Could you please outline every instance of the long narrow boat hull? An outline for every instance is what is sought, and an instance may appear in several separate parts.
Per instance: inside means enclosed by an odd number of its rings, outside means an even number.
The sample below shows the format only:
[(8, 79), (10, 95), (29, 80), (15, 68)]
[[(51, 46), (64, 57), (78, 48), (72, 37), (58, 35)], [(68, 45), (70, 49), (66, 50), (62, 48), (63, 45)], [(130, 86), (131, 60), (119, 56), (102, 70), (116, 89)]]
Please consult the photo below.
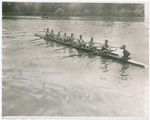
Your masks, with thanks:
[[(101, 56), (102, 56), (113, 59), (127, 63), (128, 63), (139, 66), (147, 68), (148, 66), (148, 65), (141, 63), (131, 59), (129, 60), (125, 60), (121, 58), (118, 56), (116, 55), (118, 54), (112, 54), (114, 53), (110, 54), (107, 54), (100, 51), (97, 52), (93, 54), (95, 54)], [(34, 35), (42, 38), (47, 39), (49, 39), (47, 40), (53, 41), (57, 43), (69, 46), (71, 46), (76, 49), (79, 50), (86, 52), (96, 52), (94, 50), (83, 48), (77, 46), (73, 46), (72, 44), (65, 42), (58, 41), (54, 39), (46, 37), (46, 36), (40, 34), (36, 34)]]

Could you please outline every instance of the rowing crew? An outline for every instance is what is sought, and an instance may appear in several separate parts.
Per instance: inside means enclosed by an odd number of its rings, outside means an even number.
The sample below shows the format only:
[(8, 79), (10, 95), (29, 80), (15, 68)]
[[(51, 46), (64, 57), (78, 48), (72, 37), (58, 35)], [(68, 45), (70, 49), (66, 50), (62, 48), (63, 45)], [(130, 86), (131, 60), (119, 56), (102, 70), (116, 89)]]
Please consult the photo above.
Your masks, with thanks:
[[(75, 46), (81, 47), (84, 48), (93, 50), (98, 51), (99, 51), (95, 45), (93, 41), (93, 38), (91, 38), (90, 42), (86, 42), (84, 42), (83, 38), (82, 40), (82, 35), (80, 35), (80, 38), (75, 40), (74, 36), (73, 38), (73, 33), (71, 33), (71, 37), (66, 36), (66, 34), (65, 32), (63, 37), (62, 38), (59, 31), (57, 35), (56, 36), (53, 32), (53, 31), (52, 29), (50, 34), (49, 29), (47, 29), (46, 33), (46, 37), (49, 37), (58, 41), (63, 42), (67, 42), (74, 45)], [(108, 44), (108, 40), (105, 40), (105, 43), (102, 47), (100, 51), (102, 51), (102, 52), (107, 54), (111, 54), (112, 51)], [(122, 59), (128, 60), (129, 58), (130, 60), (129, 56), (130, 54), (126, 48), (126, 46), (124, 45), (120, 47), (122, 48), (120, 49), (123, 49), (123, 55)], [(49, 41), (50, 40), (46, 40), (47, 46)], [(88, 43), (88, 47), (87, 44), (87, 43)]]
[[(63, 42), (67, 42), (72, 44), (76, 46), (85, 47), (87, 43), (83, 41), (85, 40), (82, 39), (82, 35), (80, 35), (80, 38), (75, 40), (74, 36), (73, 38), (73, 34), (72, 32), (70, 37), (66, 36), (66, 33), (64, 33), (64, 36), (61, 36), (59, 31), (57, 35), (56, 36), (53, 32), (53, 31), (52, 29), (50, 34), (49, 29), (47, 29), (46, 33), (46, 37), (47, 37)], [(90, 43), (89, 41), (89, 46), (86, 47), (90, 48), (93, 48), (94, 44), (93, 39), (92, 37)]]

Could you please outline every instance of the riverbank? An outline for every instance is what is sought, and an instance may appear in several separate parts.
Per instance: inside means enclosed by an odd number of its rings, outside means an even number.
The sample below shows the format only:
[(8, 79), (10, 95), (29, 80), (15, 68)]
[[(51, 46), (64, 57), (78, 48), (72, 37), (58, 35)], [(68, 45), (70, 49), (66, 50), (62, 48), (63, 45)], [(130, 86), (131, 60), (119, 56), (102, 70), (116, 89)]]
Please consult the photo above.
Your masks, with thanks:
[(2, 19), (41, 19), (43, 17), (39, 16), (24, 16), (10, 15), (6, 15), (2, 16)]
[[(61, 16), (94, 16), (109, 17), (144, 17), (144, 15), (129, 13), (124, 13), (113, 14), (109, 13), (111, 14), (106, 13), (108, 14), (102, 13), (65, 13)], [(40, 13), (31, 12), (33, 13), (29, 12), (6, 12), (8, 13), (4, 13), (3, 16), (11, 15), (12, 16), (59, 16), (54, 14), (56, 13), (51, 12), (47, 12), (49, 13), (46, 12), (42, 13), (44, 12)]]
[(2, 16), (2, 19), (32, 19), (47, 20), (74, 20), (89, 21), (93, 20), (96, 21), (116, 21), (120, 22), (124, 21), (128, 22), (129, 21), (140, 22), (144, 22), (145, 18), (144, 20), (144, 17), (119, 17), (105, 16), (106, 17), (100, 16), (93, 16), (95, 17), (91, 16), (74, 16), (62, 15), (64, 16), (50, 15), (41, 16), (31, 15), (33, 16), (29, 15), (31, 16), (27, 15), (22, 16), (20, 15), (21, 16), (13, 15), (6, 15)]

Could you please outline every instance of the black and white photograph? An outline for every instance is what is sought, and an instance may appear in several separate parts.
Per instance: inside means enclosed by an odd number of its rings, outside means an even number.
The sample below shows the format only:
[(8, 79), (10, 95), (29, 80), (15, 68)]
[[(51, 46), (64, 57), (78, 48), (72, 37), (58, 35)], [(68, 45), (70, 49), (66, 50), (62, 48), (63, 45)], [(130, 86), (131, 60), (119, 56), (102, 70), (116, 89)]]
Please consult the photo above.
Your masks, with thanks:
[(118, 119), (122, 118), (135, 119), (149, 119), (149, 1), (142, 2), (142, 1), (131, 2), (89, 1), (74, 2), (68, 1), (63, 2), (47, 1), (44, 2), (40, 1), (2, 1), (2, 102), (2, 119), (27, 118), (81, 118), (94, 118), (98, 119), (103, 118), (114, 118)]

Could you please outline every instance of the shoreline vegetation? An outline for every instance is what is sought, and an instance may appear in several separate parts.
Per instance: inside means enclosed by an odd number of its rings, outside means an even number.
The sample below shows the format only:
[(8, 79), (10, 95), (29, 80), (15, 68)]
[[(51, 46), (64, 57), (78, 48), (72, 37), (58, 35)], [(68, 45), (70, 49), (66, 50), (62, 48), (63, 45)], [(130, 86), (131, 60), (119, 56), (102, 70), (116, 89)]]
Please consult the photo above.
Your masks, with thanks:
[[(109, 13), (105, 14), (98, 14), (94, 13), (96, 14), (86, 13), (65, 13), (62, 15), (59, 16), (94, 16), (109, 17), (144, 17), (144, 15), (130, 14), (132, 13), (128, 14), (107, 14)], [(22, 13), (18, 12), (9, 12), (2, 15), (5, 16), (42, 16), (40, 17), (49, 16), (58, 16), (60, 15), (56, 15), (55, 13), (40, 13), (34, 14), (36, 13), (21, 12)]]
[(118, 3), (42, 3), (24, 2), (2, 2), (2, 11), (3, 19), (8, 17), (9, 15), (9, 18), (16, 16), (41, 16), (41, 18), (48, 18), (48, 16), (66, 16), (66, 17), (70, 16), (74, 16), (78, 17), (83, 16), (88, 16), (107, 17), (144, 17), (144, 4), (140, 4)]

